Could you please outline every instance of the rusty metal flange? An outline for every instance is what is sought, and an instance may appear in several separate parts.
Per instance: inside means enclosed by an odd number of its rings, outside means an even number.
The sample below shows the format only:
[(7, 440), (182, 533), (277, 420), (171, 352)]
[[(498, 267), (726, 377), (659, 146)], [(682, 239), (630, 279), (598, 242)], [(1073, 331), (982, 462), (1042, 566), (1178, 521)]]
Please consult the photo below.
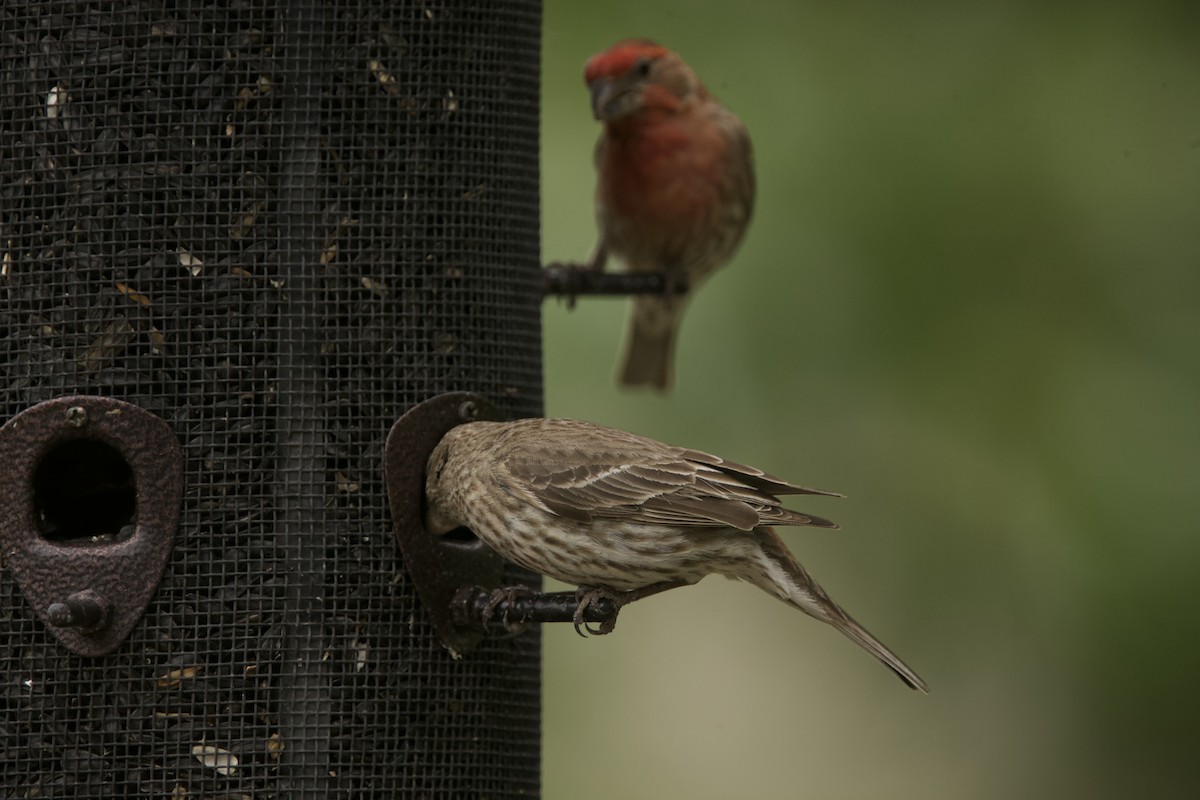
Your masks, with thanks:
[(426, 462), (437, 443), (453, 427), (464, 422), (503, 419), (485, 399), (473, 393), (456, 392), (439, 395), (416, 405), (399, 418), (390, 430), (385, 447), (385, 476), (396, 538), (404, 562), (416, 588), (423, 606), (443, 645), (458, 657), (473, 648), (483, 632), (455, 625), (451, 609), (456, 594), (463, 585), (498, 587), (505, 562), (486, 545), (474, 536), (436, 538), (425, 530), (423, 517)]
[[(160, 580), (172, 548), (182, 497), (182, 451), (170, 427), (160, 418), (132, 404), (105, 397), (69, 396), (42, 402), (14, 416), (0, 430), (0, 563), (9, 569), (38, 616), (68, 650), (84, 656), (102, 656), (119, 647), (141, 617)], [(118, 532), (101, 529), (99, 513), (93, 519), (89, 503), (108, 502), (114, 494), (130, 498), (127, 523)], [(113, 452), (123, 485), (113, 489), (114, 475), (104, 474), (107, 463), (79, 457), (90, 446)], [(56, 531), (47, 519), (48, 506), (56, 506), (80, 530)]]

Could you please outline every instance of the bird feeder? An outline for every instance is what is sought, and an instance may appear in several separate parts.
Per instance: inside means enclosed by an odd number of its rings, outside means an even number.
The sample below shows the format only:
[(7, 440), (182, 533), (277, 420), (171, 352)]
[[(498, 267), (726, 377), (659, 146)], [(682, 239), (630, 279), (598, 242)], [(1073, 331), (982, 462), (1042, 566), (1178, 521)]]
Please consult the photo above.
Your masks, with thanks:
[[(6, 467), (0, 585), (0, 788), (13, 797), (458, 798), (535, 797), (539, 792), (540, 644), (536, 625), (519, 635), (481, 638), (461, 660), (444, 649), (395, 540), (384, 475), (385, 441), (394, 422), (422, 402), (449, 392), (475, 392), (508, 418), (541, 413), (538, 133), (540, 4), (329, 0), (130, 2), (28, 1), (0, 8), (0, 419)], [(500, 563), (500, 583), (537, 585), (535, 577)]]

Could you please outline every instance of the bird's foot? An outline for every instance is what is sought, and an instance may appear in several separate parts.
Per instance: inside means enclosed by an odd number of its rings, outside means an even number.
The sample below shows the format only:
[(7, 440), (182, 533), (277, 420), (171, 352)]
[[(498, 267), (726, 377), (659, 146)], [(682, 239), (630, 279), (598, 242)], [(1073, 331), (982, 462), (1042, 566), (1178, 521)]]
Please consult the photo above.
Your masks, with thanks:
[[(574, 613), (573, 620), (575, 631), (582, 637), (589, 635), (608, 635), (615, 627), (618, 615), (623, 603), (623, 597), (626, 593), (617, 592), (609, 587), (601, 586), (579, 586), (576, 592), (576, 597), (578, 605)], [(597, 626), (590, 625), (584, 619), (585, 612), (593, 604), (601, 600), (606, 600), (612, 603), (614, 608), (612, 616)]]
[(612, 296), (649, 295), (666, 297), (685, 294), (690, 288), (687, 276), (669, 272), (603, 272), (603, 265), (562, 262), (552, 262), (545, 265), (542, 271), (542, 296), (555, 296), (565, 299), (569, 308), (573, 308), (578, 297), (603, 295)]
[(591, 265), (572, 262), (563, 262), (555, 261), (545, 265), (543, 269), (543, 295), (556, 295), (565, 300), (568, 310), (573, 310), (576, 304), (578, 295), (584, 288), (587, 275), (595, 271)]
[(514, 634), (519, 634), (525, 630), (527, 624), (523, 621), (510, 622), (510, 616), (518, 599), (532, 596), (538, 593), (524, 586), (516, 585), (496, 589), (491, 592), (481, 614), (481, 620), (485, 625), (494, 617), (497, 608), (503, 604), (505, 608), (500, 620), (508, 632)]
[[(575, 630), (580, 636), (593, 635), (605, 635), (612, 632), (615, 627), (618, 615), (622, 607), (640, 599), (674, 588), (688, 585), (688, 581), (662, 581), (636, 589), (620, 592), (605, 586), (579, 586), (576, 592), (578, 603), (573, 619)], [(612, 603), (614, 610), (610, 618), (603, 621), (597, 626), (591, 626), (585, 622), (584, 615), (588, 607), (600, 600), (606, 600)]]

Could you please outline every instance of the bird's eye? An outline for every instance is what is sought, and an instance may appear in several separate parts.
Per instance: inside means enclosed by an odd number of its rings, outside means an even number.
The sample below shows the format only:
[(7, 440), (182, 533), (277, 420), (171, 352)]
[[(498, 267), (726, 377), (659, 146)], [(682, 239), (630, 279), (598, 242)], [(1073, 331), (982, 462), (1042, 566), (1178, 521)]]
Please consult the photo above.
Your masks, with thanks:
[(640, 78), (646, 78), (650, 73), (652, 65), (652, 61), (647, 58), (643, 58), (636, 62), (632, 70), (635, 77)]
[(479, 409), (476, 403), (468, 400), (462, 403), (458, 409), (458, 415), (461, 420), (469, 422), (475, 420), (479, 415)]

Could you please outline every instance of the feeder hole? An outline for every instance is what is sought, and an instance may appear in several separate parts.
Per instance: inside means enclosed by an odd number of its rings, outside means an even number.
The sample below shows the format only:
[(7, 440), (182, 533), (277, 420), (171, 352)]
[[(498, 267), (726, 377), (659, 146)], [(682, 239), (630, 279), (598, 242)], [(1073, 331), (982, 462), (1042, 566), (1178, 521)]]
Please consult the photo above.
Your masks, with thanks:
[(129, 534), (136, 514), (137, 496), (132, 468), (118, 450), (103, 442), (87, 439), (73, 439), (54, 446), (43, 457), (36, 468), (33, 480), (34, 517), (40, 537), (48, 541), (62, 543), (84, 543), (109, 541)]

